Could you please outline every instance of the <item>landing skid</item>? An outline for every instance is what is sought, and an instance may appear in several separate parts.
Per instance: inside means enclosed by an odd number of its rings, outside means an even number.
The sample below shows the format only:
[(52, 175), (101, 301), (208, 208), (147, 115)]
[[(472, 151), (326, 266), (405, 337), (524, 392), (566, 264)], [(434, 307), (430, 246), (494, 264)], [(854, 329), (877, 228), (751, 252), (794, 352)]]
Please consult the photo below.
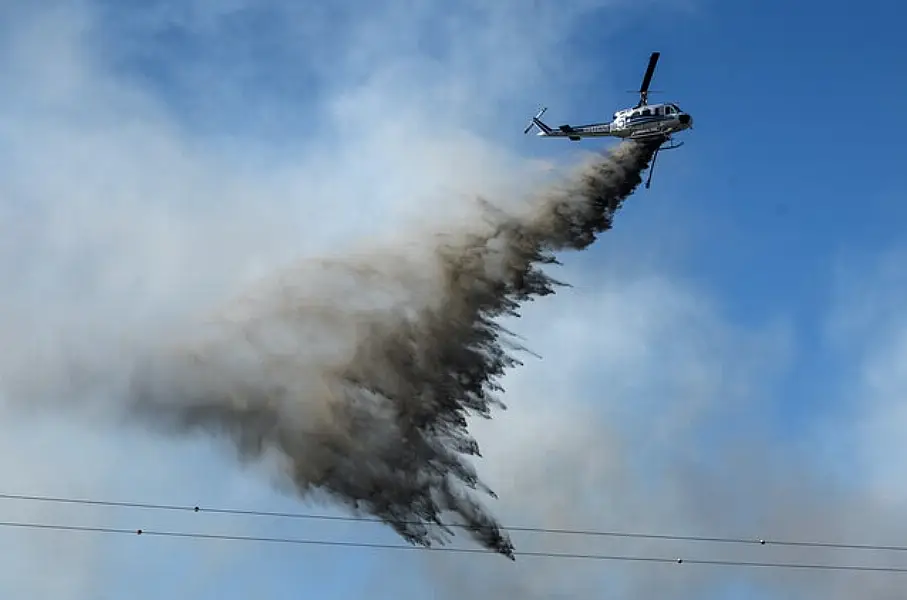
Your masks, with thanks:
[(667, 145), (661, 145), (654, 152), (645, 187), (646, 189), (650, 188), (652, 178), (657, 158), (659, 152), (665, 150), (672, 150), (680, 147), (685, 143), (682, 141), (676, 141), (669, 139), (664, 142), (669, 144)]

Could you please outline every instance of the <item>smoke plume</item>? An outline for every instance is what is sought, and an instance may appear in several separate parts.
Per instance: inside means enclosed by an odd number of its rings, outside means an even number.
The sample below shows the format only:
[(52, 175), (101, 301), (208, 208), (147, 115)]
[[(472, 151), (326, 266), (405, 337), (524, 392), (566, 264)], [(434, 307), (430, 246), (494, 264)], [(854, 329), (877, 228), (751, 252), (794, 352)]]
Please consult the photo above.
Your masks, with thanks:
[(623, 142), (605, 157), (582, 169), (562, 186), (541, 192), (522, 215), (506, 215), (485, 203), (485, 221), (458, 233), (435, 238), (434, 250), (422, 254), (426, 264), (415, 264), (404, 256), (377, 252), (372, 258), (303, 265), (257, 291), (174, 350), (171, 346), (142, 361), (130, 381), (129, 410), (144, 422), (178, 431), (227, 432), (245, 459), (276, 451), (299, 494), (326, 492), (336, 501), (380, 518), (410, 543), (427, 546), (448, 539), (452, 532), (442, 521), (465, 527), (482, 546), (514, 559), (514, 544), (473, 492), (495, 493), (482, 485), (467, 458), (479, 455), (478, 445), (467, 429), (468, 415), (489, 416), (498, 405), (499, 379), (521, 349), (495, 319), (515, 313), (521, 302), (552, 293), (558, 284), (542, 270), (560, 250), (585, 248), (611, 226), (613, 213), (638, 185), (655, 149), (651, 144)]

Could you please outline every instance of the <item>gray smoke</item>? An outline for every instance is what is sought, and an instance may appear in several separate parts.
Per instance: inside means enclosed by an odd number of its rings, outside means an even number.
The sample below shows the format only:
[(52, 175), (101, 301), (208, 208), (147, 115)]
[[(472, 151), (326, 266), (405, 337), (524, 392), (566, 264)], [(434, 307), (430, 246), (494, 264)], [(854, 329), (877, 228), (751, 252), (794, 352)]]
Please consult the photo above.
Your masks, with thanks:
[(515, 314), (521, 302), (552, 293), (559, 284), (542, 271), (558, 251), (584, 249), (611, 226), (613, 213), (638, 185), (654, 151), (653, 145), (624, 141), (605, 157), (579, 171), (562, 186), (539, 194), (523, 215), (507, 215), (485, 203), (485, 220), (466, 231), (436, 237), (432, 249), (416, 260), (401, 253), (377, 253), (370, 259), (324, 261), (305, 265), (282, 276), (186, 339), (179, 348), (169, 347), (142, 361), (129, 383), (128, 406), (144, 422), (178, 431), (227, 432), (244, 459), (277, 452), (299, 495), (322, 491), (349, 508), (378, 517), (411, 543), (428, 546), (448, 539), (452, 532), (445, 522), (465, 527), (481, 545), (513, 559), (513, 543), (473, 492), (495, 493), (481, 484), (467, 457), (480, 455), (478, 445), (467, 429), (469, 415), (490, 417), (492, 409), (500, 406), (498, 381), (506, 369), (519, 363), (514, 354), (522, 348), (495, 322), (498, 317)]

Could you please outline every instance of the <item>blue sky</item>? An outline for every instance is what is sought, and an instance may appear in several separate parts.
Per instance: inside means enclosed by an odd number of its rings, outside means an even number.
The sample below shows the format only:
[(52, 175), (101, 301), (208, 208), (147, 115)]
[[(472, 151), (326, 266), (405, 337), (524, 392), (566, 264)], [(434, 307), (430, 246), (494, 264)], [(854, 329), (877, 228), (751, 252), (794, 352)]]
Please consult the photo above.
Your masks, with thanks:
[[(564, 277), (575, 287), (531, 305), (515, 327), (538, 354), (506, 380), (508, 411), (475, 426), (486, 457), (478, 466), (501, 498), (488, 503), (505, 524), (895, 544), (907, 533), (899, 523), (907, 498), (900, 471), (907, 356), (904, 200), (897, 99), (904, 95), (902, 16), (890, 2), (804, 4), (694, 0), (454, 3), (338, 1), (316, 9), (285, 0), (86, 1), (75, 3), (6, 2), (0, 10), (0, 217), (0, 271), (9, 285), (0, 304), (0, 333), (14, 342), (0, 352), (1, 492), (288, 511), (332, 512), (280, 493), (273, 465), (239, 465), (216, 440), (161, 437), (117, 422), (115, 398), (79, 398), (66, 377), (65, 358), (73, 353), (105, 370), (114, 389), (132, 347), (165, 332), (301, 257), (358, 252), (361, 238), (404, 239), (411, 228), (437, 230), (467, 214), (466, 198), (482, 193), (503, 204), (518, 203), (538, 164), (569, 165), (602, 145), (522, 136), (524, 124), (542, 102), (552, 123), (593, 121), (631, 103), (650, 51), (663, 53), (652, 87), (695, 115), (684, 149), (661, 156), (652, 188), (630, 198), (614, 229), (583, 254), (565, 257)], [(9, 597), (104, 598), (295, 598), (308, 593), (324, 598), (580, 597), (584, 594), (644, 599), (667, 590), (679, 598), (900, 597), (900, 575), (740, 570), (720, 567), (520, 559), (515, 566), (497, 557), (0, 530), (3, 545), (18, 551), (0, 565), (0, 592)], [(379, 526), (3, 503), (4, 519), (396, 543), (398, 538)], [(902, 558), (860, 553), (516, 536), (520, 549), (777, 561), (904, 564)], [(90, 408), (21, 414), (41, 394), (64, 396)]]

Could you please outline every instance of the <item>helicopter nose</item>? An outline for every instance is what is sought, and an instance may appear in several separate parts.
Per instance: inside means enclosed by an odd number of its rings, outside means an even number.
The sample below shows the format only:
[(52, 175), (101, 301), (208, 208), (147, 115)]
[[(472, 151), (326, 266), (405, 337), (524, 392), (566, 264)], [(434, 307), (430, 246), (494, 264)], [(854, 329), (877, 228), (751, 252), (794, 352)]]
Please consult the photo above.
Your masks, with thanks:
[(680, 115), (679, 116), (679, 122), (683, 125), (691, 125), (692, 123), (692, 119), (690, 115), (685, 113)]

